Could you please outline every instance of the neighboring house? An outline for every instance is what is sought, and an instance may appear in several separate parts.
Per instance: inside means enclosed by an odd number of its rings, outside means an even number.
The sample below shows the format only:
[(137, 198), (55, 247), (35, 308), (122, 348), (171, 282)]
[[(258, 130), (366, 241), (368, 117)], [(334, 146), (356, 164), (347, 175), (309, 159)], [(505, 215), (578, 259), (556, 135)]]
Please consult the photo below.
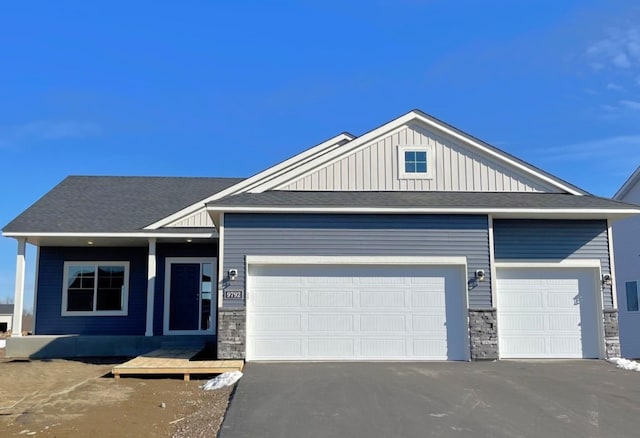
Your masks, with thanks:
[(83, 177), (69, 177), (4, 228), (3, 235), (18, 239), (16, 303), (22, 303), (25, 242), (38, 246), (34, 341), (44, 350), (64, 338), (44, 335), (76, 335), (85, 355), (114, 344), (138, 343), (175, 335), (216, 336), (219, 358), (244, 358), (251, 360), (461, 360), (491, 358), (595, 358), (619, 355), (617, 314), (610, 240), (611, 221), (640, 213), (640, 207), (595, 196), (421, 112), (412, 111), (356, 138), (345, 132), (247, 179)]
[[(613, 228), (614, 233), (617, 289), (619, 312), (620, 336), (622, 355), (629, 358), (640, 358), (640, 309), (639, 305), (640, 279), (640, 217), (636, 216), (616, 222)], [(640, 204), (640, 166), (622, 186), (614, 196), (614, 199), (629, 203)]]
[(0, 333), (4, 333), (11, 330), (14, 310), (14, 304), (0, 304)]

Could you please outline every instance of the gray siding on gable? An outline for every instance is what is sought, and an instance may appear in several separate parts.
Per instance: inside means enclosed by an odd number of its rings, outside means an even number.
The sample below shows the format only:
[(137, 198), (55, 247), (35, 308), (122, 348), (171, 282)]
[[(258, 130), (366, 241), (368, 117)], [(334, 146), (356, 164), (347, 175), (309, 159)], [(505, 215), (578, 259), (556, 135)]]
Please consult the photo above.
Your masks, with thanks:
[[(232, 268), (239, 271), (238, 279), (227, 286), (234, 289), (245, 288), (245, 256), (251, 255), (393, 256), (467, 256), (468, 278), (473, 278), (476, 269), (483, 269), (489, 274), (488, 220), (486, 216), (418, 215), (345, 215), (311, 214), (227, 214), (225, 215), (224, 272)], [(469, 290), (469, 307), (474, 308), (491, 308), (490, 278)], [(243, 305), (242, 302), (224, 301), (227, 307)]]
[[(374, 140), (361, 148), (313, 171), (302, 177), (281, 184), (275, 190), (334, 191), (410, 191), (537, 192), (559, 192), (559, 190), (523, 171), (510, 166), (474, 148), (465, 145), (420, 123), (413, 123), (397, 131)], [(404, 179), (399, 177), (398, 145), (403, 146), (431, 146), (433, 150), (432, 162), (428, 164), (433, 167), (433, 179)]]
[[(603, 220), (496, 220), (494, 222), (494, 234), (495, 258), (497, 262), (509, 260), (535, 260), (600, 259), (602, 274), (610, 274), (610, 265), (607, 226), (607, 222)], [(613, 303), (611, 286), (603, 286), (603, 300), (604, 308), (613, 308)]]

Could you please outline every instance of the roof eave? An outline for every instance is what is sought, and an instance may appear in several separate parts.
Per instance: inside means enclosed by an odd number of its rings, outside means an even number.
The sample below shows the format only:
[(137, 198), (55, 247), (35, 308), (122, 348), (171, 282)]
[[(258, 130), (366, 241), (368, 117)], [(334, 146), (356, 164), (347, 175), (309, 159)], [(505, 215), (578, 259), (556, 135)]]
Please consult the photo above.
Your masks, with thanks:
[(307, 207), (293, 206), (238, 206), (210, 205), (206, 209), (211, 212), (224, 213), (302, 213), (307, 214), (311, 213), (334, 214), (449, 214), (490, 215), (496, 218), (528, 218), (551, 219), (607, 219), (616, 220), (631, 216), (640, 214), (640, 209), (608, 209), (586, 208), (582, 209), (560, 208), (553, 209), (549, 208), (499, 208), (427, 207), (329, 207), (311, 206)]

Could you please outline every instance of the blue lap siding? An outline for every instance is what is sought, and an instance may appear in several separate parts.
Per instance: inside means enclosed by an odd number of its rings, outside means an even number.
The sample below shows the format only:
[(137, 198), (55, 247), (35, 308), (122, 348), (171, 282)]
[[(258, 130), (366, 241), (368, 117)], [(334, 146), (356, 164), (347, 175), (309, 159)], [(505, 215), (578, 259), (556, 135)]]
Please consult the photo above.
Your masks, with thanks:
[[(239, 275), (232, 285), (234, 289), (245, 287), (245, 256), (250, 255), (274, 255), (303, 256), (307, 255), (344, 256), (467, 256), (468, 278), (473, 278), (475, 270), (484, 269), (487, 274), (486, 281), (479, 283), (469, 291), (469, 307), (474, 308), (491, 308), (488, 227), (487, 216), (439, 215), (337, 215), (315, 214), (232, 214), (226, 213), (225, 218), (224, 270), (238, 269)], [(244, 303), (229, 301), (224, 304), (229, 307), (245, 305)]]
[[(148, 249), (144, 247), (40, 247), (40, 253), (37, 289), (35, 333), (45, 335), (73, 334), (86, 335), (144, 335), (146, 326), (147, 269)], [(129, 281), (128, 312), (126, 316), (61, 316), (64, 266), (64, 261), (126, 261), (130, 263)], [(217, 254), (217, 242), (212, 241), (206, 244), (157, 244), (157, 273), (155, 287), (154, 314), (154, 335), (161, 335), (164, 309), (164, 293), (165, 261), (167, 257), (206, 257), (215, 258)]]
[[(539, 260), (552, 261), (586, 259), (595, 259), (600, 260), (602, 274), (610, 274), (609, 244), (606, 220), (494, 220), (494, 231), (495, 257), (496, 262), (514, 260)], [(612, 290), (611, 286), (603, 286), (603, 300), (604, 308), (613, 308), (613, 301)]]
[[(35, 329), (37, 334), (126, 335), (144, 335), (145, 329), (147, 275), (147, 251), (145, 247), (109, 248), (93, 247), (89, 248), (67, 247), (40, 247)], [(130, 261), (128, 316), (61, 316), (64, 261)]]

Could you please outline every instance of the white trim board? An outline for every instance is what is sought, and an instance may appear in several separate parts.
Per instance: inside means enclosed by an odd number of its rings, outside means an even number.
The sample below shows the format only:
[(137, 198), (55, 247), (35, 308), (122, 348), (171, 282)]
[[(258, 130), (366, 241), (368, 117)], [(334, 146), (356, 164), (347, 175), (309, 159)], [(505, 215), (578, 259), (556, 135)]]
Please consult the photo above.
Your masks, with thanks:
[(252, 256), (248, 255), (246, 258), (246, 265), (255, 264), (261, 265), (280, 264), (302, 265), (313, 264), (339, 264), (362, 265), (373, 264), (378, 265), (382, 264), (387, 265), (466, 265), (467, 261), (466, 257), (427, 257), (405, 256)]
[(364, 213), (413, 214), (491, 214), (495, 217), (518, 217), (524, 215), (529, 218), (564, 215), (568, 217), (583, 217), (590, 214), (595, 218), (617, 217), (621, 218), (640, 213), (640, 209), (564, 209), (560, 208), (550, 209), (522, 208), (470, 208), (452, 207), (442, 208), (420, 207), (303, 207), (289, 206), (285, 207), (237, 206), (214, 206), (206, 207), (210, 212), (243, 213), (251, 213), (255, 212), (268, 213), (336, 213), (351, 214)]
[[(208, 330), (169, 330), (170, 291), (171, 277), (170, 279), (171, 269), (171, 264), (176, 263), (197, 263), (201, 265), (204, 263), (211, 263), (216, 277), (211, 279), (212, 283), (211, 298), (218, 296), (213, 292), (217, 290), (217, 259), (214, 257), (165, 257), (164, 288), (164, 294), (163, 319), (162, 331), (163, 335), (182, 335), (205, 334), (215, 334), (217, 331), (217, 315), (218, 317), (217, 305), (211, 304), (211, 328)], [(198, 327), (201, 327), (202, 301), (201, 294), (199, 292)]]

